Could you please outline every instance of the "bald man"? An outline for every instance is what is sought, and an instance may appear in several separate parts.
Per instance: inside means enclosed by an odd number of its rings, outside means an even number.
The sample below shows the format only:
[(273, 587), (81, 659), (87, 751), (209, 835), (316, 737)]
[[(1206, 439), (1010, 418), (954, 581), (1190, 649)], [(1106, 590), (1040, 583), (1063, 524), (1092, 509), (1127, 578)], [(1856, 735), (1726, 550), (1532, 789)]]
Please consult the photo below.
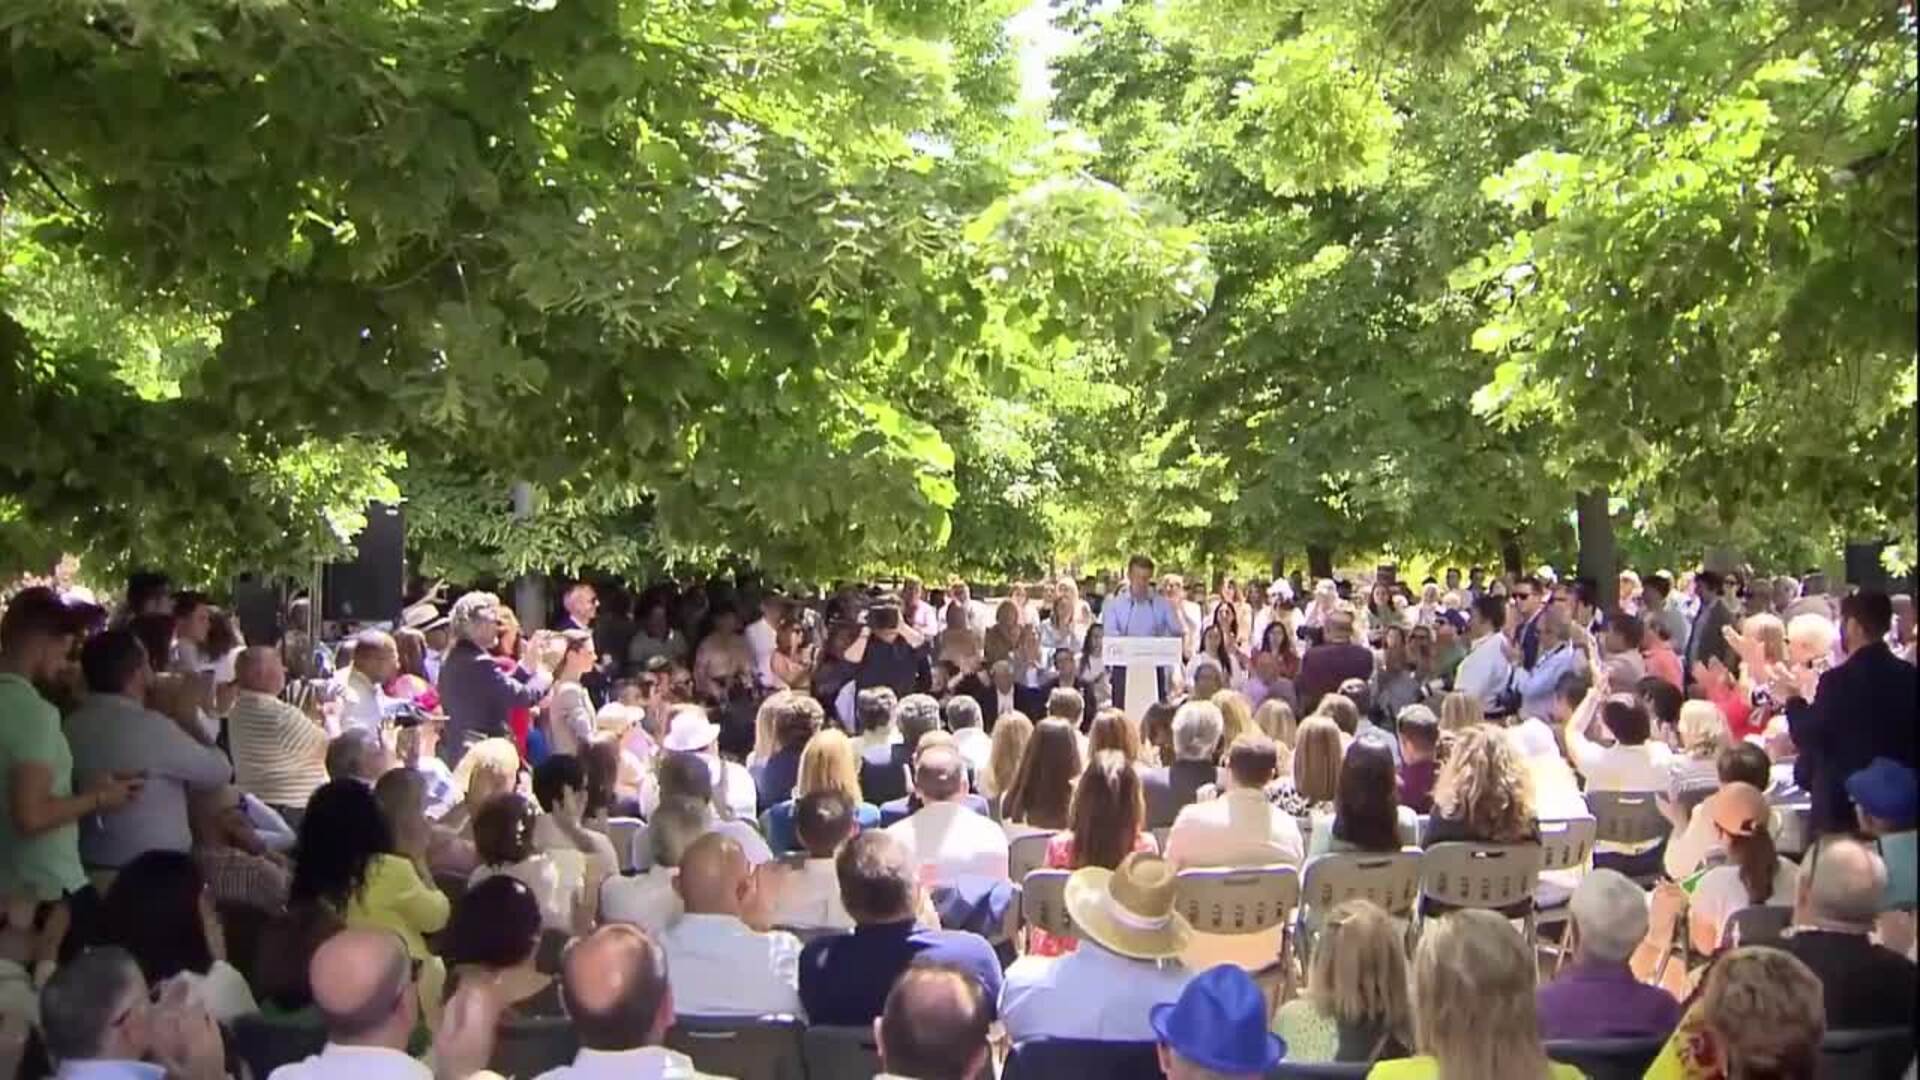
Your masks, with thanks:
[(571, 1080), (612, 1076), (699, 1078), (690, 1059), (661, 1045), (676, 1016), (664, 950), (642, 929), (626, 923), (610, 923), (570, 946), (563, 961), (562, 998), (581, 1048), (572, 1064), (545, 1072), (538, 1080)]
[(358, 728), (379, 732), (385, 717), (385, 708), (389, 700), (382, 689), (400, 671), (396, 644), (390, 634), (370, 629), (354, 639), (351, 666), (337, 678), (341, 705), (340, 722), (343, 728)]
[(919, 963), (904, 972), (889, 991), (882, 1014), (873, 1024), (884, 1072), (891, 1076), (909, 1076), (921, 1080), (970, 1080), (987, 1075), (989, 1064), (987, 1034), (992, 1017), (991, 1004), (977, 980), (964, 970), (939, 964)]
[(969, 807), (965, 761), (956, 748), (949, 743), (925, 747), (914, 763), (914, 790), (921, 807), (909, 816), (887, 828), (887, 832), (904, 842), (915, 854), (916, 865), (933, 867), (933, 885), (953, 885), (960, 877), (979, 877), (994, 881), (1008, 881), (1008, 841), (1002, 827)]
[(1823, 983), (1829, 1031), (1909, 1026), (1914, 1020), (1916, 965), (1902, 955), (1870, 940), (1887, 886), (1887, 867), (1870, 846), (1848, 836), (1827, 839), (1808, 855), (1799, 878), (1794, 917), (1795, 929), (1779, 946), (1802, 960)]
[(242, 790), (266, 803), (296, 828), (311, 794), (328, 779), (324, 765), (329, 736), (322, 723), (279, 698), (287, 677), (279, 651), (265, 645), (244, 648), (236, 663), (237, 694), (228, 718), (229, 749), (233, 761), (235, 782)]
[(791, 933), (758, 931), (747, 923), (745, 913), (760, 907), (751, 867), (738, 842), (722, 833), (707, 833), (688, 847), (682, 856), (676, 884), (686, 913), (660, 937), (672, 974), (672, 991), (679, 1013), (698, 1016), (748, 1016), (802, 1013), (797, 984), (801, 944)]

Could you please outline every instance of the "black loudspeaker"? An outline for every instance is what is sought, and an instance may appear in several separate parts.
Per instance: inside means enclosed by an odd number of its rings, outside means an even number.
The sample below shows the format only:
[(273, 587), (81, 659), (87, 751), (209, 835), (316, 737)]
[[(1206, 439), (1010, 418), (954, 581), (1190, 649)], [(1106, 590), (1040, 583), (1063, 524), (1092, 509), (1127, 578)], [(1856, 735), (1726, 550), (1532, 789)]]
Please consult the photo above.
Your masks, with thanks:
[(283, 632), (280, 626), (280, 593), (272, 582), (245, 574), (234, 581), (232, 588), (234, 614), (238, 621), (243, 638), (250, 644), (278, 644)]
[(329, 564), (324, 569), (322, 591), (322, 617), (328, 621), (379, 622), (395, 619), (401, 608), (405, 574), (405, 527), (401, 507), (374, 503), (367, 510), (367, 525), (355, 540), (356, 556), (352, 562)]
[(1881, 560), (1882, 553), (1887, 545), (1883, 542), (1849, 543), (1845, 548), (1844, 559), (1846, 584), (1862, 588), (1885, 590), (1889, 582), (1889, 577)]

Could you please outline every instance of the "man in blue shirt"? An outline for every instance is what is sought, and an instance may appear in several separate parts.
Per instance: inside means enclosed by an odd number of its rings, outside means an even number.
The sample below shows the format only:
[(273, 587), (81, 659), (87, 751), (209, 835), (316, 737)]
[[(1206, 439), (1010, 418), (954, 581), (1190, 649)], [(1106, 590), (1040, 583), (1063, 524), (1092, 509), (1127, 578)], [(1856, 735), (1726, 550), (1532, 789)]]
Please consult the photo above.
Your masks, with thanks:
[[(1152, 581), (1155, 567), (1152, 559), (1144, 554), (1136, 554), (1130, 558), (1127, 569), (1128, 589), (1106, 601), (1102, 611), (1102, 623), (1105, 639), (1111, 640), (1117, 637), (1181, 637), (1183, 633), (1181, 619), (1167, 599), (1153, 592)], [(1114, 707), (1124, 708), (1126, 669), (1122, 667), (1107, 667), (1112, 681), (1112, 700)], [(1160, 696), (1164, 698), (1166, 691), (1166, 669), (1158, 671)]]
[(1579, 655), (1571, 640), (1574, 626), (1568, 614), (1558, 607), (1549, 607), (1537, 621), (1539, 632), (1539, 655), (1535, 664), (1515, 681), (1521, 696), (1521, 717), (1551, 718), (1555, 691), (1562, 676), (1579, 670)]
[(844, 845), (835, 860), (842, 901), (856, 928), (850, 932), (816, 939), (806, 945), (801, 955), (799, 985), (801, 1001), (810, 1022), (817, 1025), (870, 1025), (883, 1011), (888, 992), (900, 974), (917, 960), (954, 966), (978, 979), (989, 1006), (999, 998), (1002, 971), (997, 957), (984, 938), (969, 932), (922, 928), (916, 924), (915, 856), (905, 843), (883, 830), (859, 833)]

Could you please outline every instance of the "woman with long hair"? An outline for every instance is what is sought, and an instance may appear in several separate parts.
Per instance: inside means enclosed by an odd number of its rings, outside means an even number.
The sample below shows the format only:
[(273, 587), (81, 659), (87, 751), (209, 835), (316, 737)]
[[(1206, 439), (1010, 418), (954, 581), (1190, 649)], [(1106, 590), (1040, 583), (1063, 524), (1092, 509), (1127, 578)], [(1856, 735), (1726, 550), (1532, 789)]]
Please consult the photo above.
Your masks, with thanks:
[[(1424, 841), (1427, 846), (1451, 840), (1496, 844), (1538, 843), (1539, 833), (1531, 780), (1504, 730), (1483, 723), (1458, 733), (1435, 782), (1433, 807)], [(1509, 918), (1525, 917), (1533, 906), (1530, 897), (1501, 911)], [(1423, 901), (1423, 911), (1429, 914), (1447, 910), (1444, 906)]]
[[(1074, 870), (1086, 867), (1116, 868), (1125, 857), (1133, 852), (1156, 853), (1157, 845), (1145, 828), (1144, 791), (1136, 770), (1120, 751), (1106, 750), (1093, 753), (1089, 764), (1072, 791), (1069, 826), (1049, 839), (1045, 855), (1045, 867)], [(1028, 955), (1057, 956), (1074, 950), (1077, 940), (1034, 929), (1029, 936)]]
[(1042, 657), (1052, 657), (1056, 649), (1067, 648), (1080, 658), (1083, 654), (1089, 627), (1083, 612), (1076, 584), (1069, 578), (1062, 577), (1054, 586), (1053, 598), (1046, 618), (1039, 625), (1037, 632), (1038, 643)]
[(1325, 816), (1333, 813), (1337, 797), (1342, 755), (1340, 729), (1330, 718), (1315, 714), (1300, 724), (1289, 775), (1279, 778), (1271, 795), (1271, 801), (1284, 811), (1297, 817), (1310, 814)]
[(1096, 713), (1088, 734), (1087, 749), (1090, 759), (1107, 750), (1117, 751), (1131, 764), (1138, 766), (1141, 762), (1141, 743), (1138, 730), (1133, 721), (1119, 709), (1107, 708)]
[(1017, 677), (1023, 670), (1023, 657), (1016, 654), (1021, 642), (1021, 611), (1012, 599), (1004, 599), (995, 607), (995, 623), (986, 629), (982, 638), (983, 658), (983, 668), (989, 668), (1000, 660), (1007, 660), (1014, 665)]
[(410, 627), (402, 627), (392, 632), (399, 667), (382, 691), (390, 697), (410, 702), (426, 712), (437, 712), (439, 708), (438, 694), (427, 671), (426, 658), (429, 651), (424, 632)]
[(593, 910), (591, 898), (597, 896), (597, 887), (588, 889), (586, 859), (577, 851), (539, 851), (534, 837), (539, 814), (532, 801), (518, 794), (503, 794), (489, 801), (474, 818), (474, 844), (480, 864), (469, 878), (469, 890), (492, 877), (506, 875), (524, 882), (538, 899), (545, 927), (566, 932), (584, 933), (591, 929)]
[(1440, 729), (1443, 734), (1463, 731), (1485, 722), (1484, 708), (1480, 699), (1473, 695), (1454, 690), (1445, 695), (1441, 702), (1440, 715)]
[(1285, 747), (1289, 757), (1297, 741), (1298, 723), (1294, 710), (1286, 702), (1271, 699), (1262, 703), (1254, 712), (1253, 727), (1269, 737), (1278, 745)]
[(980, 793), (988, 798), (990, 806), (997, 810), (1001, 797), (1013, 784), (1034, 729), (1032, 721), (1022, 712), (1015, 710), (1001, 715), (995, 724), (991, 737), (987, 770), (979, 779)]
[(1315, 1062), (1369, 1062), (1404, 1057), (1414, 1043), (1404, 931), (1385, 910), (1367, 899), (1353, 899), (1335, 906), (1319, 926), (1305, 993), (1281, 1006), (1274, 1018), (1273, 1030), (1286, 1042), (1288, 1061)]
[(1308, 858), (1333, 851), (1379, 852), (1395, 852), (1414, 834), (1415, 815), (1398, 804), (1398, 779), (1391, 748), (1382, 736), (1370, 735), (1356, 739), (1345, 753), (1340, 767), (1333, 819), (1331, 829), (1315, 829), (1310, 839)]
[(1172, 722), (1177, 706), (1171, 701), (1157, 701), (1147, 707), (1142, 717), (1141, 736), (1144, 751), (1148, 753), (1150, 763), (1159, 767), (1170, 767), (1175, 759), (1173, 744)]
[(150, 849), (122, 867), (102, 900), (99, 915), (99, 944), (123, 946), (133, 956), (150, 986), (158, 987), (163, 981), (181, 976), (196, 984), (196, 995), (216, 1021), (224, 1023), (257, 1010), (257, 1003), (244, 975), (227, 962), (223, 930), (205, 881), (192, 856), (183, 852)]
[(1375, 716), (1396, 717), (1401, 709), (1423, 700), (1424, 692), (1408, 642), (1408, 630), (1398, 625), (1387, 627), (1371, 683), (1371, 705)]
[(1238, 736), (1253, 729), (1253, 708), (1248, 698), (1237, 690), (1227, 689), (1214, 694), (1210, 700), (1221, 712), (1223, 723), (1221, 741), (1222, 755)]
[(504, 1005), (503, 1020), (564, 1016), (557, 978), (536, 970), (535, 959), (543, 931), (541, 907), (531, 887), (514, 877), (496, 876), (481, 882), (464, 894), (448, 926), (446, 955), (451, 991), (470, 984), (489, 985)]
[(584, 675), (594, 669), (597, 659), (592, 636), (585, 630), (567, 630), (559, 635), (563, 643), (558, 661), (554, 666), (553, 683), (545, 708), (548, 745), (551, 753), (577, 755), (594, 736), (595, 710), (589, 693), (581, 681)]
[(1535, 1000), (1535, 961), (1528, 943), (1500, 916), (1485, 910), (1465, 910), (1437, 920), (1424, 927), (1413, 961), (1412, 990), (1415, 1047), (1420, 1056), (1381, 1062), (1367, 1074), (1370, 1080), (1583, 1080), (1583, 1073), (1573, 1066), (1551, 1062), (1540, 1039)]
[(856, 823), (860, 829), (871, 829), (879, 826), (880, 815), (877, 807), (864, 800), (859, 782), (859, 759), (848, 736), (841, 730), (828, 728), (816, 732), (806, 743), (800, 757), (796, 782), (791, 797), (771, 807), (764, 816), (768, 845), (777, 855), (803, 850), (794, 829), (794, 816), (799, 800), (814, 794), (833, 792), (843, 795), (854, 807)]
[(1293, 628), (1277, 618), (1264, 629), (1259, 649), (1259, 653), (1275, 657), (1279, 676), (1290, 681), (1298, 678), (1301, 658)]
[(1701, 812), (1707, 814), (1726, 853), (1728, 861), (1703, 873), (1695, 884), (1688, 903), (1690, 937), (1696, 951), (1707, 956), (1718, 950), (1727, 921), (1734, 913), (1749, 906), (1793, 907), (1798, 881), (1798, 866), (1778, 854), (1771, 832), (1772, 810), (1761, 791), (1748, 783), (1736, 782), (1725, 785), (1702, 805)]
[(1063, 720), (1047, 718), (1036, 724), (1011, 785), (1001, 797), (1000, 818), (1004, 826), (1056, 830), (1069, 827), (1072, 789), (1081, 769), (1078, 737), (1073, 725)]
[(323, 905), (340, 915), (349, 927), (391, 930), (400, 937), (413, 960), (428, 961), (432, 956), (424, 937), (445, 927), (451, 904), (435, 885), (432, 876), (401, 852), (371, 789), (358, 779), (346, 778), (329, 781), (315, 792), (300, 823), (288, 904), (312, 903)]

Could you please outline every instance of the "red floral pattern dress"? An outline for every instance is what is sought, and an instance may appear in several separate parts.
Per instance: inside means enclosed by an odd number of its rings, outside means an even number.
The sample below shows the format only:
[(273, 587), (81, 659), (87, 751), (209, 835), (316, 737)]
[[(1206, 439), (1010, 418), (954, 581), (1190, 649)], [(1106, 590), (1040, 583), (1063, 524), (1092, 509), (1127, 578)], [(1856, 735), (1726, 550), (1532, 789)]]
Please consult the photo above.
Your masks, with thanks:
[[(1077, 947), (1077, 938), (1057, 935), (1038, 928), (1029, 928), (1026, 955), (1051, 957), (1073, 952)], [(1044, 867), (1054, 869), (1079, 869), (1074, 860), (1074, 840), (1071, 831), (1064, 830), (1055, 834), (1050, 840), (1045, 853)], [(1157, 854), (1157, 845), (1151, 833), (1142, 832), (1137, 835), (1133, 850), (1137, 853)]]

